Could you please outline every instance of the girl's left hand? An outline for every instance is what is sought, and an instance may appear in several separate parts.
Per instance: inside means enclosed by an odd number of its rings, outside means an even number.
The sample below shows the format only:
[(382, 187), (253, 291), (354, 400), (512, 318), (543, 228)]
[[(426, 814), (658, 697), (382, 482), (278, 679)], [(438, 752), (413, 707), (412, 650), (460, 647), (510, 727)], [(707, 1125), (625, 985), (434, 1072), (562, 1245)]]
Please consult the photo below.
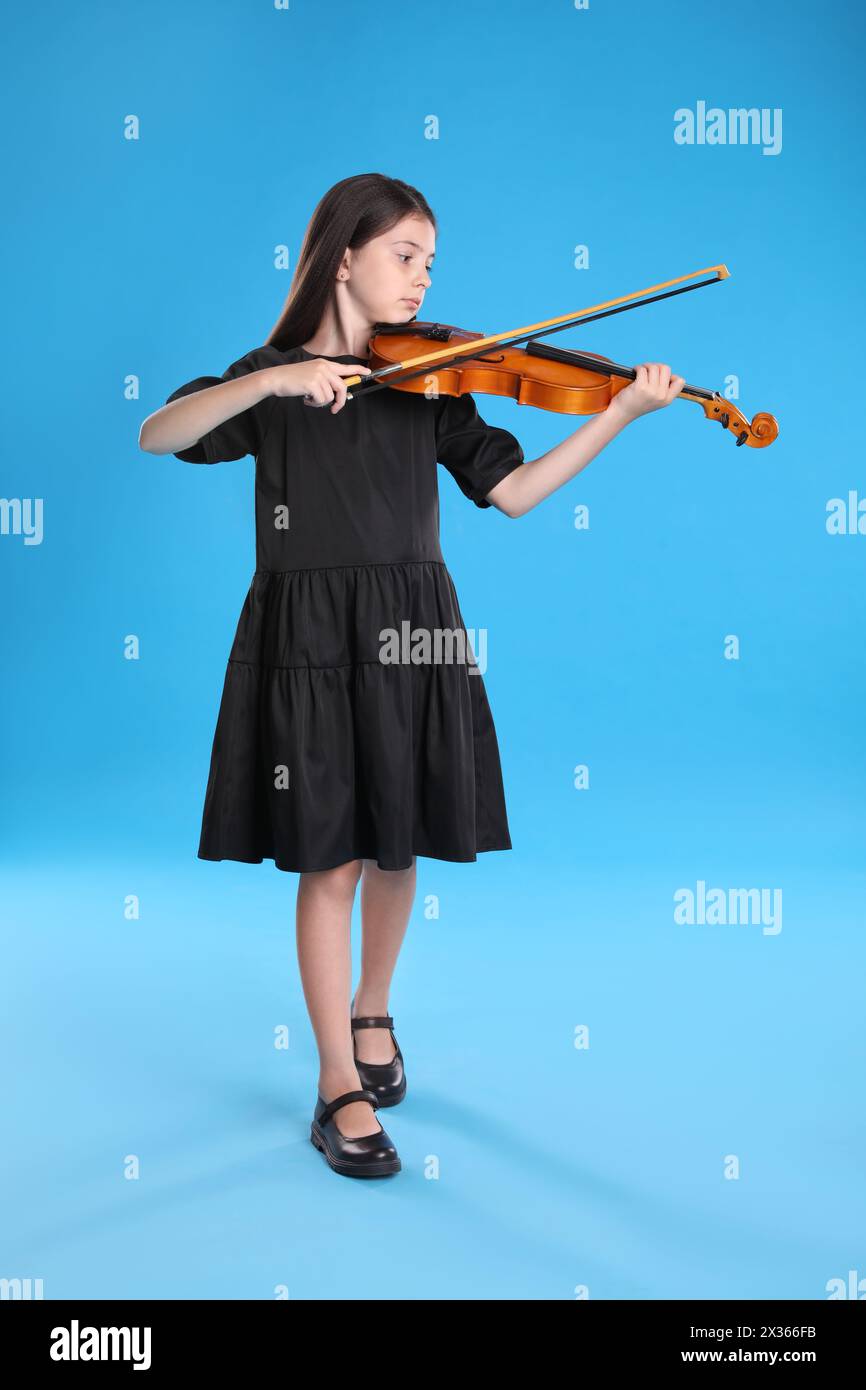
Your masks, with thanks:
[(607, 409), (623, 416), (629, 421), (668, 405), (675, 399), (685, 384), (684, 377), (671, 374), (670, 366), (660, 363), (644, 363), (636, 365), (636, 379), (614, 395)]

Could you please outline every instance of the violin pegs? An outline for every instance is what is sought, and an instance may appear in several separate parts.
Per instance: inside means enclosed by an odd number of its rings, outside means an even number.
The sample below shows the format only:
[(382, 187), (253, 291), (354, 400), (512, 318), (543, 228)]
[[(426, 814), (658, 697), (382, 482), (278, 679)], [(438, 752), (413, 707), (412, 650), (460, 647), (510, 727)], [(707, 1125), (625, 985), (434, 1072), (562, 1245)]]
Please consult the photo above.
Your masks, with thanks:
[(725, 402), (724, 407), (717, 392), (700, 402), (708, 419), (718, 421), (724, 429), (733, 433), (738, 447), (746, 443), (753, 447), (765, 447), (773, 442), (778, 434), (778, 425), (774, 417), (770, 414), (762, 412), (755, 415), (751, 423), (742, 414), (736, 406), (729, 402)]

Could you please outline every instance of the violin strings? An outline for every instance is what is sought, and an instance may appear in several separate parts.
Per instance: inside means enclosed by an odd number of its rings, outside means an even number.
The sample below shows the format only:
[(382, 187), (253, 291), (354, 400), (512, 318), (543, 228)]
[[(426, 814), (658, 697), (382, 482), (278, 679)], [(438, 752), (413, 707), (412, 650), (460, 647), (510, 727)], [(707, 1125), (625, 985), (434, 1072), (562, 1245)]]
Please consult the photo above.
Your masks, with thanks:
[[(596, 373), (600, 371), (610, 376), (617, 376), (633, 380), (637, 377), (635, 369), (608, 360), (604, 360), (569, 349), (561, 349), (542, 343), (530, 342), (527, 350), (529, 355), (543, 358), (585, 368)], [(713, 400), (717, 393), (685, 383), (680, 394), (691, 395), (708, 400)]]

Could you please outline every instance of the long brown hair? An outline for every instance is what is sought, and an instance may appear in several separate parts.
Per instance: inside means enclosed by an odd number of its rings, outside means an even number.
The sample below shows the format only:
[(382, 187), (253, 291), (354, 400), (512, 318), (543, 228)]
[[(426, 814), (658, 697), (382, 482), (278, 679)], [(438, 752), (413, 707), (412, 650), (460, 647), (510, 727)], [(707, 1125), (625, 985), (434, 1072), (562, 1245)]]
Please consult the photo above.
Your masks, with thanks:
[(411, 214), (423, 215), (437, 228), (436, 219), (423, 195), (408, 183), (377, 173), (349, 176), (333, 185), (319, 201), (305, 232), (291, 286), (281, 314), (265, 343), (283, 352), (301, 345), (316, 333), (335, 288), (335, 278), (347, 247), (357, 249), (373, 238), (386, 232), (404, 217)]

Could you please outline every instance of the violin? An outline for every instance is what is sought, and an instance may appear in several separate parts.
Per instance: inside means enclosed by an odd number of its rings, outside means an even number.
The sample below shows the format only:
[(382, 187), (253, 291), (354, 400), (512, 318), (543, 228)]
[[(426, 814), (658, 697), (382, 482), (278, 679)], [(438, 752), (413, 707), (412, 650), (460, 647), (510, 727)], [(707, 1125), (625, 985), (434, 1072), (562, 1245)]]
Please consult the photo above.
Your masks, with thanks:
[[(385, 387), (427, 394), (432, 380), (437, 394), (457, 395), (474, 392), (510, 397), (521, 404), (570, 415), (591, 415), (604, 411), (615, 395), (636, 377), (636, 370), (595, 353), (559, 348), (537, 341), (538, 333), (558, 331), (725, 279), (730, 273), (722, 264), (554, 319), (489, 336), (445, 324), (411, 320), (406, 324), (376, 324), (369, 342), (369, 376), (346, 378), (348, 400)], [(716, 391), (685, 384), (675, 399), (694, 401), (701, 406), (706, 417), (734, 435), (737, 446), (766, 447), (778, 437), (778, 423), (773, 415), (761, 411), (750, 422), (732, 402)], [(673, 290), (668, 288), (715, 271), (714, 278)]]

